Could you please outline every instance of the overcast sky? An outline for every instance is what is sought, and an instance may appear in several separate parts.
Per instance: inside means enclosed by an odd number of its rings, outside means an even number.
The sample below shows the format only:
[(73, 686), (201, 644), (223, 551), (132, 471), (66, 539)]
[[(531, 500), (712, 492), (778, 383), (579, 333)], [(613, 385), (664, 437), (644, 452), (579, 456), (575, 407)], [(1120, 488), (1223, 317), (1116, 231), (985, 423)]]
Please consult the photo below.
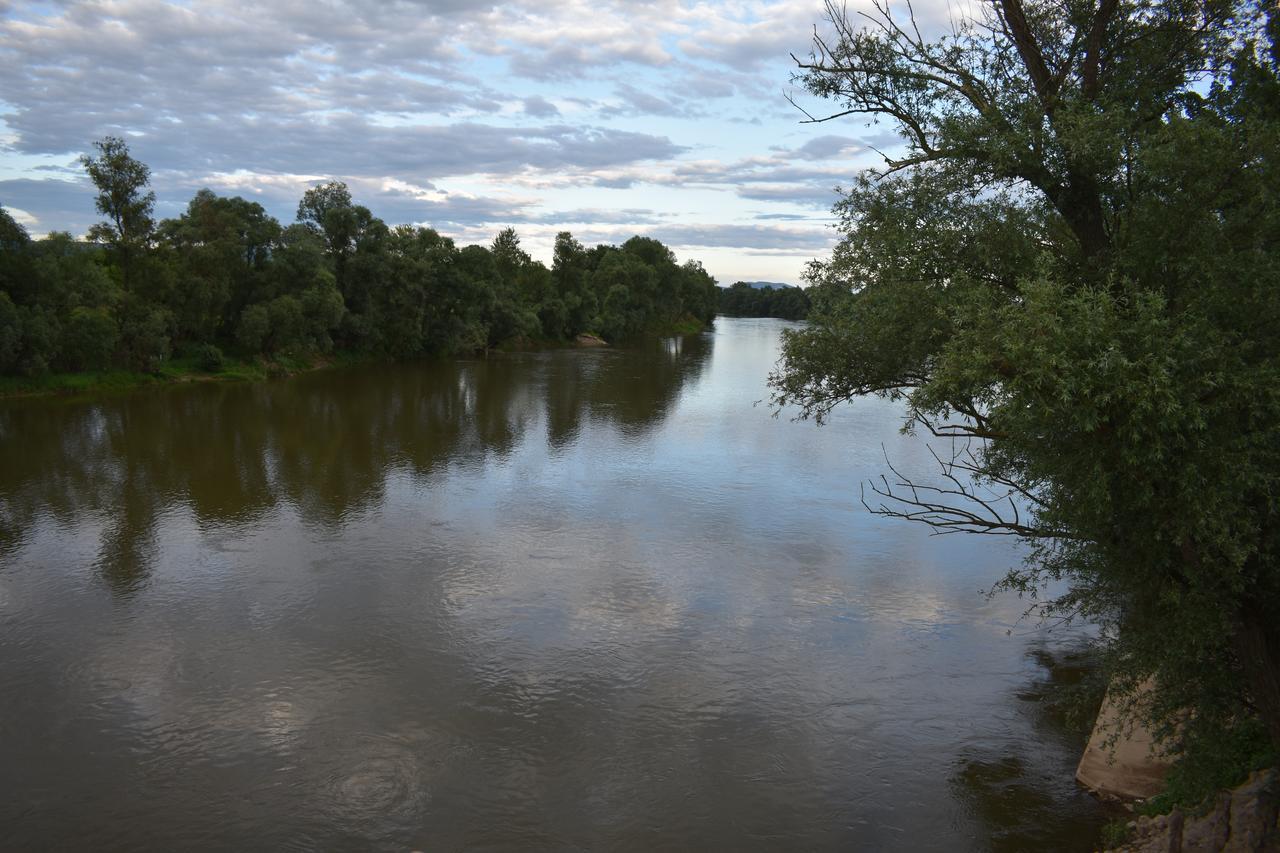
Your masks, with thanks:
[(74, 160), (105, 134), (125, 137), (134, 156), (151, 166), (160, 217), (177, 215), (200, 187), (257, 200), (283, 222), (292, 221), (302, 191), (323, 179), (344, 180), (357, 200), (387, 222), (426, 224), (464, 243), (487, 242), (503, 227), (514, 226), (531, 254), (548, 262), (555, 232), (566, 229), (589, 245), (646, 233), (668, 243), (682, 260), (697, 258), (725, 285), (741, 278), (798, 282), (805, 263), (830, 251), (833, 189), (880, 158), (867, 147), (892, 145), (891, 127), (869, 127), (850, 119), (811, 125), (786, 101), (795, 54), (804, 55), (823, 12), (820, 0), (769, 2), (527, 2), (487, 5), (459, 0), (267, 0), (255, 5), (235, 0), (52, 2), (0, 1), (0, 202), (34, 234), (63, 229), (81, 235), (94, 220), (93, 193)]

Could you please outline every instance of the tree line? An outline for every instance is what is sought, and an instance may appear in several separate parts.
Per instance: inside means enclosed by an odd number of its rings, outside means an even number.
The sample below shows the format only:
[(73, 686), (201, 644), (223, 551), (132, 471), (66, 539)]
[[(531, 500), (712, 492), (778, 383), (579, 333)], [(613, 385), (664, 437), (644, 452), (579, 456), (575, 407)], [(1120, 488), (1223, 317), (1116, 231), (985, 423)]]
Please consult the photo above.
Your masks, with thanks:
[(739, 281), (729, 288), (721, 289), (718, 294), (718, 312), (724, 315), (742, 317), (773, 317), (791, 320), (801, 320), (807, 317), (811, 302), (802, 287), (756, 288), (745, 282)]
[(716, 283), (696, 260), (678, 264), (671, 250), (655, 239), (637, 236), (620, 245), (584, 246), (565, 231), (557, 235), (551, 269), (526, 254), (514, 229), (503, 229), (489, 246), (459, 246), (429, 227), (389, 226), (353, 200), (345, 184), (335, 181), (306, 190), (298, 206), (296, 221), (283, 226), (258, 203), (200, 189), (180, 217), (155, 222), (149, 168), (131, 157), (124, 140), (107, 136), (81, 162), (97, 190), (96, 208), (104, 217), (83, 242), (61, 231), (36, 241), (0, 207), (0, 374), (35, 376), (51, 371), (90, 371), (111, 368), (152, 371), (175, 353), (190, 354), (210, 369), (219, 366), (224, 351), (244, 357), (324, 354), (340, 349), (400, 358), (478, 352), (513, 339), (560, 341), (591, 332), (611, 342), (711, 322), (716, 308)]

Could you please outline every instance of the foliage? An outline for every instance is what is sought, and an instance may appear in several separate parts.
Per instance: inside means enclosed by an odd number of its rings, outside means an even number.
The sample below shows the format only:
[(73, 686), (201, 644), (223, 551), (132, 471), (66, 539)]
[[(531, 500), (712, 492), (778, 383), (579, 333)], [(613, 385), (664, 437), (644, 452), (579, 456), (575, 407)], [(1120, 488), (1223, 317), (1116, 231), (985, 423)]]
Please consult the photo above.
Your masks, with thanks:
[(195, 352), (196, 363), (201, 370), (212, 373), (221, 370), (224, 365), (224, 357), (220, 348), (211, 343), (204, 343), (196, 347)]
[(1177, 808), (1195, 811), (1197, 806), (1203, 807), (1218, 792), (1238, 785), (1246, 773), (1269, 766), (1275, 759), (1265, 728), (1256, 720), (1249, 720), (1223, 733), (1213, 741), (1215, 749), (1194, 750), (1177, 766), (1172, 769), (1165, 781), (1165, 790), (1136, 808), (1139, 813), (1149, 815), (1165, 814)]
[[(913, 483), (897, 474), (872, 487), (872, 509), (940, 527), (1022, 537), (1032, 545), (1031, 558), (1000, 585), (1032, 598), (1045, 618), (1090, 618), (1104, 627), (1113, 689), (1182, 751), (1184, 768), (1234, 765), (1242, 732), (1266, 730), (1272, 755), (1280, 746), (1280, 505), (1280, 337), (1280, 172), (1280, 64), (1277, 11), (1246, 2), (994, 0), (982, 17), (933, 42), (882, 6), (861, 30), (835, 5), (827, 6), (834, 37), (819, 37), (798, 78), (812, 93), (836, 101), (836, 115), (867, 114), (895, 122), (906, 152), (855, 181), (837, 207), (843, 236), (831, 258), (811, 267), (811, 327), (787, 334), (783, 367), (771, 379), (777, 401), (818, 419), (852, 396), (872, 392), (906, 400), (909, 426), (949, 441), (936, 484)], [(1151, 676), (1157, 686), (1150, 702), (1137, 703), (1136, 687)], [(1066, 580), (1068, 593), (1045, 601), (1045, 586)]]
[(126, 294), (119, 313), (119, 321), (123, 351), (123, 365), (129, 369), (147, 372), (157, 372), (171, 352), (171, 316), (168, 311), (132, 294)]
[(737, 282), (729, 288), (720, 290), (718, 294), (718, 311), (729, 316), (752, 317), (774, 317), (792, 320), (802, 320), (806, 318), (810, 309), (810, 301), (804, 289), (795, 287), (768, 287), (756, 288), (745, 282)]
[(121, 138), (109, 136), (93, 144), (99, 155), (95, 157), (81, 156), (80, 161), (99, 193), (95, 202), (98, 212), (108, 217), (108, 221), (94, 226), (90, 232), (90, 238), (118, 247), (137, 247), (147, 240), (154, 225), (152, 218), (156, 194), (146, 189), (150, 178), (150, 168), (131, 157), (126, 143)]
[(75, 370), (100, 370), (109, 366), (119, 337), (119, 332), (116, 322), (107, 309), (99, 308), (89, 308), (81, 306), (73, 309), (62, 331), (62, 361), (69, 368)]
[(13, 387), (41, 387), (42, 377), (114, 369), (164, 375), (175, 351), (187, 353), (202, 370), (219, 371), (224, 351), (247, 361), (263, 355), (281, 363), (341, 351), (400, 358), (477, 352), (513, 339), (564, 340), (591, 329), (615, 338), (700, 327), (714, 317), (716, 284), (695, 261), (678, 266), (671, 252), (657, 240), (635, 237), (621, 247), (601, 246), (588, 250), (566, 233), (558, 236), (553, 270), (529, 257), (513, 229), (501, 231), (490, 246), (459, 247), (430, 228), (403, 226), (392, 229), (353, 200), (347, 185), (334, 181), (307, 189), (299, 203), (296, 223), (283, 227), (257, 203), (199, 190), (180, 216), (154, 224), (148, 167), (132, 158), (124, 141), (111, 136), (95, 144), (96, 156), (80, 160), (98, 191), (97, 206), (108, 219), (91, 230), (92, 243), (58, 232), (33, 242), (23, 227), (0, 207), (0, 375), (25, 378)]
[(1103, 825), (1100, 839), (1104, 849), (1111, 849), (1119, 847), (1127, 842), (1131, 834), (1129, 818), (1116, 818)]
[(0, 291), (0, 373), (14, 373), (19, 364), (19, 357), (22, 351), (23, 337), (22, 319), (17, 308), (7, 293)]

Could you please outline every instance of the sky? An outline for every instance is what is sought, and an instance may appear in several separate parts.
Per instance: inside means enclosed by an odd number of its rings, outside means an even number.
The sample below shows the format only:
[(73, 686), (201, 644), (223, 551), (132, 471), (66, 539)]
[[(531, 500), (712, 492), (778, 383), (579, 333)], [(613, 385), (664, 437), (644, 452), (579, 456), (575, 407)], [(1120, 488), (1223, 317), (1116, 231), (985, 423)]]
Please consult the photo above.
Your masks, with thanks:
[(134, 157), (151, 166), (157, 218), (178, 216), (199, 188), (258, 201), (284, 223), (292, 222), (305, 189), (328, 180), (346, 181), (355, 199), (388, 223), (428, 225), (463, 244), (488, 243), (501, 228), (514, 227), (531, 255), (549, 263), (555, 233), (567, 229), (586, 245), (621, 242), (635, 234), (657, 237), (683, 260), (697, 259), (724, 285), (741, 279), (799, 283), (807, 261), (828, 255), (836, 236), (831, 208), (840, 187), (895, 146), (893, 129), (851, 119), (808, 124), (787, 95), (818, 114), (832, 106), (808, 97), (791, 80), (794, 54), (804, 56), (823, 17), (822, 0), (766, 2), (521, 2), (490, 4), (460, 0), (266, 0), (253, 4), (227, 0), (110, 0), (39, 2), (0, 0), (0, 203), (34, 235), (62, 229), (81, 236), (95, 220), (94, 193), (76, 159), (106, 134), (125, 138)]

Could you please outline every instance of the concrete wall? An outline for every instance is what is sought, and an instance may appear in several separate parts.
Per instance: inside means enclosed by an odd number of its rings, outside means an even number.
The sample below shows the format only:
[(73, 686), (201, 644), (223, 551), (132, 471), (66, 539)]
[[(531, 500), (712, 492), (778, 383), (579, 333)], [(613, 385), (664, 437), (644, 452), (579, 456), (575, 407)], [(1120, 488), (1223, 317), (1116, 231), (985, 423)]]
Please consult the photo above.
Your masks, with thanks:
[[(1078, 766), (1076, 777), (1082, 784), (1101, 796), (1123, 800), (1147, 799), (1161, 791), (1170, 762), (1155, 749), (1150, 731), (1139, 723), (1133, 723), (1130, 728), (1122, 718), (1119, 707), (1108, 691), (1087, 746)], [(1107, 748), (1106, 743), (1118, 730), (1121, 734), (1113, 749)]]

